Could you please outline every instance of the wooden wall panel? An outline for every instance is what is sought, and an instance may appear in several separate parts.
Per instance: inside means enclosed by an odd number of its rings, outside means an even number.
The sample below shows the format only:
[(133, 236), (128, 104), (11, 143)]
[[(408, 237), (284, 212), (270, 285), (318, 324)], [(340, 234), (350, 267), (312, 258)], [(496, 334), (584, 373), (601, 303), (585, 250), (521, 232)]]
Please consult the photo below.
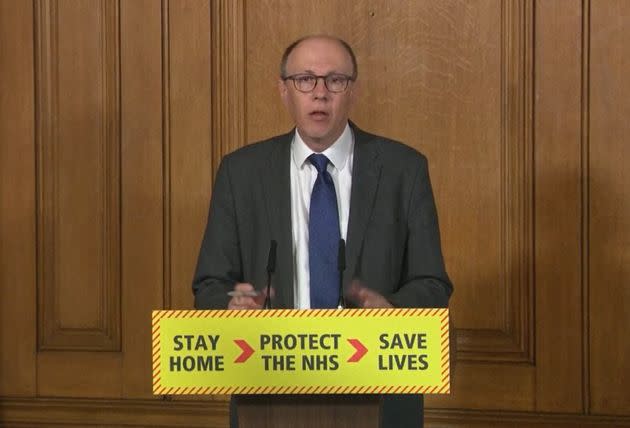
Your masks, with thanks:
[(219, 404), (210, 402), (196, 403), (186, 403), (179, 401), (131, 400), (110, 400), (84, 399), (78, 400), (49, 398), (27, 399), (10, 399), (0, 400), (0, 420), (2, 428), (66, 428), (70, 427), (113, 428), (163, 428), (167, 427), (188, 428), (228, 428), (228, 415), (227, 408), (223, 403)]
[(578, 0), (559, 2), (536, 2), (536, 54), (535, 153), (535, 160), (536, 288), (536, 408), (540, 411), (580, 412), (583, 408), (582, 357), (583, 352), (581, 266), (581, 190), (581, 140), (582, 118), (581, 102), (582, 38), (582, 3)]
[[(225, 428), (229, 427), (227, 408), (223, 403), (209, 402), (196, 402), (137, 400), (106, 400), (84, 399), (79, 400), (47, 398), (31, 399), (9, 398), (0, 401), (0, 413), (3, 428), (41, 427), (52, 428), (80, 427), (135, 428), (163, 427), (210, 428)], [(426, 410), (425, 415), (425, 427), (430, 428), (575, 428), (630, 427), (630, 417), (593, 416), (572, 414), (542, 414), (515, 412), (455, 410)]]
[(33, 6), (30, 2), (0, 1), (0, 396), (26, 396), (35, 394), (36, 384), (35, 358), (36, 344), (36, 261), (35, 174), (34, 119)]
[(97, 352), (51, 351), (37, 353), (37, 396), (44, 397), (70, 397), (97, 398), (119, 398), (122, 380), (121, 368), (122, 362), (122, 357), (120, 353), (112, 352)]
[(222, 156), (242, 146), (248, 141), (246, 133), (247, 128), (246, 119), (246, 77), (247, 72), (246, 57), (245, 0), (212, 0), (211, 9), (212, 94), (212, 170), (216, 172)]
[[(34, 2), (36, 45), (35, 56), (37, 173), (38, 183), (37, 225), (38, 335), (37, 374), (38, 395), (74, 396), (109, 397), (118, 397), (120, 388), (120, 348), (121, 326), (120, 299), (120, 167), (118, 2), (88, 2), (75, 1), (59, 2), (42, 0)], [(102, 351), (98, 353), (57, 352), (62, 350), (85, 351)]]
[(123, 382), (122, 386), (122, 397), (151, 398), (151, 338), (150, 334), (151, 310), (164, 307), (164, 221), (165, 199), (163, 104), (162, 44), (163, 38), (162, 3), (154, 0), (121, 1), (121, 74), (122, 148), (121, 152), (122, 196), (121, 226), (123, 239), (122, 246), (122, 292), (123, 334), (122, 347), (124, 357), (122, 364)]
[(630, 322), (630, 69), (630, 3), (624, 0), (592, 1), (590, 27), (590, 128), (588, 154), (589, 158), (588, 182), (589, 188), (588, 256), (590, 303), (590, 356), (591, 412), (598, 414), (630, 414), (630, 341), (627, 334)]
[[(37, 1), (37, 29), (36, 69), (38, 200), (38, 240), (39, 348), (43, 350), (118, 350), (120, 346), (120, 217), (119, 213), (120, 185), (119, 160), (120, 138), (119, 126), (118, 39), (118, 11), (115, 2), (65, 2)], [(76, 37), (77, 30), (84, 33), (82, 37)]]
[(168, 219), (167, 246), (169, 254), (165, 261), (165, 266), (171, 266), (165, 286), (171, 289), (167, 307), (182, 309), (193, 307), (191, 284), (199, 249), (207, 218), (207, 211), (214, 173), (212, 166), (213, 133), (211, 102), (211, 26), (210, 2), (203, 0), (181, 2), (169, 2), (168, 7), (168, 53), (163, 62), (169, 64), (167, 89), (168, 93), (168, 121), (168, 131), (164, 152), (168, 159), (168, 191), (164, 193), (171, 196), (164, 202), (170, 206)]
[[(533, 91), (533, 35), (534, 19), (532, 2), (502, 2), (500, 10), (500, 54), (488, 49), (486, 56), (495, 55), (494, 61), (499, 60), (499, 74), (492, 77), (500, 82), (499, 121), (499, 159), (492, 159), (498, 163), (498, 195), (483, 189), (487, 183), (476, 183), (477, 193), (496, 198), (499, 232), (495, 238), (499, 247), (498, 266), (493, 267), (498, 271), (498, 280), (485, 286), (498, 292), (496, 312), (484, 315), (498, 322), (498, 326), (491, 329), (472, 321), (484, 317), (473, 310), (465, 309), (458, 332), (458, 358), (462, 360), (533, 363), (534, 344), (533, 315), (534, 310), (533, 295), (533, 137), (532, 95)], [(474, 245), (486, 245), (492, 236), (488, 231), (487, 225), (461, 221), (462, 207), (468, 209), (477, 206), (476, 212), (486, 213), (486, 222), (493, 218), (490, 209), (494, 205), (479, 203), (475, 194), (463, 193), (459, 190), (469, 186), (471, 174), (460, 172), (460, 165), (480, 163), (487, 152), (466, 141), (466, 121), (456, 120), (451, 127), (463, 128), (456, 137), (446, 140), (454, 153), (466, 153), (465, 157), (443, 155), (450, 150), (437, 149), (433, 156), (448, 169), (442, 176), (445, 180), (436, 184), (452, 198), (441, 203), (447, 214), (447, 222), (442, 222), (442, 226), (447, 232), (443, 241), (445, 246), (450, 245), (455, 248), (451, 257), (467, 257), (451, 262), (464, 269), (459, 275), (464, 292), (462, 297), (453, 299), (453, 307), (457, 308), (457, 301), (490, 300), (494, 294), (479, 293), (478, 284), (468, 279), (478, 268), (479, 256), (471, 258), (470, 254), (484, 254), (483, 247), (470, 251), (471, 239), (480, 241)], [(490, 123), (490, 117), (469, 126), (477, 132), (484, 132), (481, 123)], [(497, 65), (487, 57), (482, 67), (491, 68)], [(487, 77), (481, 84), (489, 88), (496, 84)], [(479, 236), (460, 227), (478, 230)], [(473, 113), (474, 107), (465, 116), (473, 116), (484, 109)], [(487, 136), (478, 143), (489, 144)], [(488, 111), (490, 103), (486, 102), (484, 106)], [(488, 113), (494, 114), (494, 105)], [(477, 151), (477, 158), (471, 154)], [(467, 149), (460, 150), (460, 145)]]

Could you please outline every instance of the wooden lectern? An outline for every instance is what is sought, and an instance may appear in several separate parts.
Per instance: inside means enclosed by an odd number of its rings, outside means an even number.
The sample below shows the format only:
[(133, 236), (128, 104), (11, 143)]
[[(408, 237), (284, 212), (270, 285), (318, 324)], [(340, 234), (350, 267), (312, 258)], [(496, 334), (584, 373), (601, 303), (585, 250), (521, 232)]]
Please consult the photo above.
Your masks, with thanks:
[[(378, 428), (381, 414), (380, 395), (258, 395), (250, 396), (240, 395), (236, 400), (236, 409), (239, 419), (239, 428), (353, 428), (357, 427), (368, 428)], [(450, 332), (449, 336), (450, 348), (449, 346), (451, 379), (454, 371), (456, 350), (455, 329), (451, 318), (449, 320)]]
[[(449, 313), (447, 308), (393, 308), (387, 309), (232, 311), (154, 311), (152, 321), (153, 333), (153, 392), (157, 395), (196, 394), (235, 394), (230, 404), (231, 423), (238, 416), (238, 427), (273, 428), (379, 427), (381, 421), (407, 421), (421, 426), (420, 394), (446, 394), (450, 392), (452, 372), (447, 351), (455, 352), (453, 336), (449, 336)], [(383, 392), (404, 395), (409, 397), (382, 397)], [(356, 392), (361, 394), (327, 394), (331, 392)], [(313, 394), (294, 394), (307, 391)]]
[(258, 395), (256, 396), (239, 396), (236, 400), (236, 405), (239, 421), (239, 428), (353, 428), (357, 427), (368, 428), (378, 428), (380, 415), (380, 395)]

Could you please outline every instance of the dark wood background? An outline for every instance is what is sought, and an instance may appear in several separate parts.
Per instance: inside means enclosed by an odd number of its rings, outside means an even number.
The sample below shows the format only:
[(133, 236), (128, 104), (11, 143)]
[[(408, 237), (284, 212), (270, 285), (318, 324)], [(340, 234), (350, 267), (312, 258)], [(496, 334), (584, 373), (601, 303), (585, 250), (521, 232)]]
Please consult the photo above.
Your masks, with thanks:
[(226, 397), (169, 400), (151, 395), (150, 310), (193, 306), (190, 285), (216, 168), (222, 155), (250, 142), (288, 130), (291, 125), (277, 94), (278, 61), (285, 46), (300, 35), (323, 32), (340, 35), (356, 48), (361, 97), (351, 117), (364, 129), (404, 141), (427, 155), (439, 212), (446, 264), (456, 288), (451, 307), (457, 330), (458, 356), (450, 397), (427, 397), (427, 427), (525, 427), (630, 426), (630, 345), (626, 334), (630, 325), (630, 46), (630, 2), (626, 0), (479, 0), (473, 1), (299, 0), (0, 0), (0, 426), (138, 426), (191, 427), (226, 426)]

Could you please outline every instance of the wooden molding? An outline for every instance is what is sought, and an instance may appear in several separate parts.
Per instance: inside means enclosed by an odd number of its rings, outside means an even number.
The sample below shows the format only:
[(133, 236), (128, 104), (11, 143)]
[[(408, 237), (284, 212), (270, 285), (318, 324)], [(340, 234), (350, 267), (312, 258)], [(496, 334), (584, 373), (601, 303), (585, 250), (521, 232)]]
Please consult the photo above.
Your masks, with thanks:
[[(67, 94), (60, 93), (60, 57), (59, 32), (64, 24), (59, 21), (59, 2), (47, 0), (37, 0), (35, 4), (35, 46), (37, 186), (37, 260), (38, 308), (38, 344), (40, 350), (92, 350), (115, 351), (120, 349), (120, 149), (121, 142), (120, 121), (119, 14), (118, 2), (99, 1), (99, 13), (101, 28), (95, 30), (100, 39), (102, 56), (99, 71), (94, 78), (92, 100), (100, 96), (101, 103), (78, 117), (76, 123), (69, 123), (62, 110), (68, 103)], [(66, 273), (79, 266), (83, 261), (64, 254), (59, 245), (64, 234), (58, 229), (64, 220), (60, 212), (63, 204), (87, 208), (91, 212), (98, 212), (99, 221), (88, 226), (94, 228), (98, 237), (93, 243), (87, 237), (73, 244), (79, 247), (74, 253), (81, 254), (85, 246), (98, 255), (96, 265), (82, 268), (95, 270), (88, 284), (79, 279), (62, 284), (59, 273), (63, 262)], [(94, 198), (76, 198), (71, 202), (61, 200), (62, 191), (66, 195), (74, 193), (74, 188), (62, 188), (60, 174), (88, 162), (94, 164), (94, 182), (99, 183), (93, 192)], [(68, 308), (81, 300), (72, 294), (72, 290), (97, 288), (97, 311), (78, 325), (66, 323), (60, 313), (60, 300), (73, 296), (65, 303)], [(62, 164), (61, 154), (64, 144), (87, 144), (97, 149), (95, 159), (86, 159), (79, 155)], [(63, 132), (73, 134), (77, 128), (86, 129), (96, 133), (96, 141), (78, 141), (72, 137), (64, 141)], [(68, 145), (66, 152), (73, 149)], [(61, 262), (61, 256), (68, 256)]]
[(630, 426), (630, 418), (594, 415), (564, 414), (509, 412), (464, 410), (434, 410), (425, 408), (425, 425), (429, 428), (445, 427), (454, 428), (482, 427), (505, 428), (591, 428), (607, 426), (626, 427)]
[(590, 296), (589, 292), (590, 286), (590, 261), (589, 257), (590, 241), (590, 220), (589, 213), (590, 197), (589, 188), (590, 164), (589, 160), (590, 148), (590, 128), (590, 73), (590, 22), (591, 0), (582, 0), (582, 39), (581, 102), (581, 174), (582, 179), (581, 200), (582, 233), (581, 240), (581, 277), (582, 299), (582, 357), (583, 361), (582, 368), (582, 387), (583, 409), (591, 409), (590, 336)]
[(5, 399), (0, 401), (0, 423), (3, 427), (34, 426), (38, 427), (59, 426), (66, 426), (151, 427), (185, 427), (190, 428), (227, 427), (228, 417), (227, 405), (224, 398), (210, 401), (194, 402), (163, 400), (108, 400), (86, 399)]
[(161, 40), (162, 56), (162, 142), (163, 148), (162, 153), (163, 167), (163, 190), (162, 194), (163, 202), (163, 290), (163, 302), (164, 308), (171, 308), (171, 290), (172, 286), (171, 275), (171, 183), (171, 100), (170, 62), (171, 60), (170, 51), (170, 37), (169, 0), (162, 0), (161, 6), (162, 18), (161, 24), (162, 36)]
[(502, 3), (501, 27), (502, 41), (501, 99), (502, 147), (500, 171), (501, 175), (501, 216), (502, 242), (501, 257), (502, 267), (500, 287), (504, 290), (504, 302), (503, 328), (499, 330), (458, 329), (458, 359), (469, 361), (515, 362), (534, 364), (533, 295), (533, 136), (533, 36), (534, 14), (532, 1), (511, 0)]
[(581, 3), (581, 73), (576, 90), (581, 89), (581, 104), (574, 104), (581, 123), (575, 124), (573, 130), (579, 157), (573, 170), (580, 190), (578, 207), (582, 227), (579, 242), (581, 253), (581, 267), (582, 338), (584, 364), (582, 388), (585, 392), (584, 407), (594, 412), (608, 412), (618, 414), (629, 414), (630, 394), (627, 387), (630, 382), (630, 349), (627, 339), (630, 322), (630, 295), (627, 288), (630, 283), (630, 177), (628, 170), (630, 123), (628, 116), (630, 109), (630, 64), (626, 61), (630, 56), (630, 46), (626, 41), (630, 36), (630, 2), (621, 0), (602, 3), (584, 0)]
[(245, 0), (216, 0), (211, 3), (212, 53), (212, 118), (213, 130), (212, 139), (213, 145), (212, 158), (213, 176), (217, 169), (221, 159), (224, 155), (246, 144), (246, 118), (245, 105), (246, 89), (245, 70), (246, 66), (245, 17)]
[[(215, 400), (201, 401), (159, 400), (107, 400), (85, 399), (7, 398), (0, 401), (0, 423), (5, 427), (99, 426), (118, 427), (228, 427), (228, 407), (225, 397), (219, 397)], [(446, 427), (461, 428), (487, 426), (498, 428), (527, 428), (531, 427), (586, 428), (607, 426), (630, 427), (630, 417), (618, 417), (586, 415), (462, 410), (447, 410), (425, 409), (425, 425), (429, 428)]]
[(36, 339), (35, 335), (37, 318), (36, 309), (36, 200), (34, 114), (34, 74), (33, 3), (25, 1), (15, 2), (0, 2), (0, 150), (0, 353), (0, 395), (35, 395), (37, 385), (36, 372)]

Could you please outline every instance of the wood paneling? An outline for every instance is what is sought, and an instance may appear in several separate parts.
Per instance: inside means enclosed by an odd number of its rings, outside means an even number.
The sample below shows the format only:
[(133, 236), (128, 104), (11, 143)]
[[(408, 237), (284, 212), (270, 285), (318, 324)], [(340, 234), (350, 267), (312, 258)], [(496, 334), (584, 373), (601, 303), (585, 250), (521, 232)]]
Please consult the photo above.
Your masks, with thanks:
[(121, 158), (122, 178), (122, 253), (123, 257), (122, 276), (123, 349), (124, 355), (122, 371), (123, 375), (122, 396), (151, 398), (151, 367), (150, 363), (151, 347), (150, 325), (151, 321), (151, 310), (164, 306), (164, 185), (163, 96), (162, 53), (163, 10), (160, 2), (149, 0), (134, 0), (121, 2), (121, 26), (122, 144)]
[[(516, 362), (532, 364), (534, 351), (533, 308), (533, 158), (533, 113), (532, 105), (533, 83), (533, 28), (534, 18), (532, 1), (503, 2), (501, 9), (501, 46), (500, 83), (501, 128), (499, 169), (500, 175), (500, 255), (499, 259), (500, 282), (493, 287), (503, 291), (501, 307), (492, 317), (501, 319), (501, 325), (494, 329), (481, 329), (465, 328), (459, 329), (458, 358), (464, 360)], [(457, 174), (455, 168), (450, 173)], [(446, 207), (447, 211), (453, 207)]]
[(79, 390), (84, 397), (119, 397), (121, 387), (120, 365), (121, 361), (120, 264), (121, 253), (120, 224), (120, 111), (118, 2), (47, 1), (35, 1), (35, 87), (36, 113), (35, 117), (38, 196), (37, 215), (38, 346), (37, 363), (37, 394), (54, 396), (76, 396)]
[(590, 27), (590, 129), (588, 153), (589, 213), (588, 232), (589, 254), (590, 332), (590, 355), (591, 411), (600, 414), (628, 414), (630, 407), (630, 341), (627, 336), (630, 319), (630, 167), (630, 44), (630, 2), (623, 0), (592, 1)]
[[(39, 349), (44, 350), (118, 350), (120, 346), (120, 222), (119, 207), (120, 193), (119, 152), (120, 148), (118, 58), (118, 10), (115, 2), (59, 2), (41, 0), (36, 3), (37, 20), (36, 70), (38, 199), (38, 239)], [(76, 37), (77, 30), (84, 33), (81, 37)]]
[[(165, 267), (170, 265), (170, 276), (165, 284), (170, 290), (169, 307), (180, 309), (193, 307), (191, 283), (200, 244), (207, 218), (207, 210), (213, 177), (216, 170), (212, 168), (214, 143), (212, 122), (211, 91), (211, 43), (210, 4), (204, 0), (172, 2), (168, 4), (168, 54), (164, 62), (169, 64), (167, 92), (168, 119), (165, 123), (169, 130), (164, 152), (168, 157), (168, 185), (165, 189), (165, 202), (170, 205), (166, 246), (170, 255), (165, 261)], [(232, 126), (240, 122), (232, 120)]]
[(33, 6), (30, 2), (0, 1), (0, 396), (33, 396), (36, 388), (35, 354), (36, 350), (36, 258), (35, 176), (34, 119)]
[(535, 170), (536, 314), (536, 410), (543, 411), (578, 412), (583, 410), (582, 354), (581, 221), (581, 117), (581, 80), (582, 60), (581, 56), (582, 6), (579, 0), (561, 2), (536, 2), (535, 135)]
[[(148, 400), (130, 400), (118, 401), (85, 399), (80, 401), (55, 399), (10, 399), (0, 401), (0, 414), (4, 415), (3, 424), (5, 428), (24, 427), (66, 427), (70, 426), (99, 427), (156, 427), (217, 428), (228, 427), (226, 405), (221, 401), (194, 403), (172, 402), (164, 401), (157, 404)], [(430, 410), (425, 412), (425, 426), (429, 428), (567, 428), (630, 427), (630, 417), (604, 417), (563, 414), (537, 414), (513, 412), (450, 410)]]
[(190, 283), (207, 212), (213, 177), (223, 155), (245, 144), (288, 130), (292, 125), (277, 94), (279, 60), (285, 45), (306, 33), (339, 34), (354, 46), (359, 62), (360, 101), (351, 115), (360, 127), (403, 141), (428, 155), (439, 213), (447, 267), (456, 287), (452, 305), (458, 335), (458, 358), (450, 397), (425, 397), (427, 427), (559, 427), (630, 426), (630, 396), (625, 389), (630, 371), (630, 348), (623, 334), (628, 323), (630, 267), (630, 183), (627, 169), (630, 105), (629, 62), (630, 6), (623, 0), (568, 0), (561, 2), (526, 0), (376, 0), (303, 2), (292, 0), (66, 0), (0, 1), (0, 397), (0, 426), (227, 426), (226, 397), (205, 397), (200, 404), (151, 396), (150, 325), (151, 309), (193, 307)]
[(458, 362), (451, 374), (451, 394), (447, 396), (424, 396), (425, 409), (450, 408), (460, 408), (482, 410), (487, 409), (533, 411), (536, 397), (535, 368), (528, 365), (491, 364), (475, 362)]
[(245, 0), (215, 0), (211, 2), (212, 62), (212, 140), (212, 171), (216, 172), (222, 156), (242, 146), (248, 141), (246, 119), (246, 82), (247, 66), (246, 59)]
[(119, 398), (121, 394), (122, 380), (121, 370), (122, 354), (111, 352), (88, 352), (56, 351), (54, 352), (40, 352), (37, 356), (37, 396), (46, 397), (72, 397), (109, 398)]
[(224, 401), (192, 403), (146, 400), (104, 400), (84, 399), (80, 400), (39, 398), (41, 399), (10, 399), (0, 401), (0, 420), (3, 428), (26, 427), (46, 427), (50, 428), (85, 427), (111, 428), (115, 427), (158, 428), (170, 427), (193, 428), (228, 427), (227, 408)]
[(435, 410), (430, 410), (426, 413), (425, 426), (432, 428), (559, 428), (590, 428), (613, 427), (621, 428), (630, 426), (630, 418), (624, 417), (603, 417), (569, 414), (564, 414), (505, 412), (495, 412), (491, 411), (473, 412), (465, 410), (451, 410), (447, 411)]

